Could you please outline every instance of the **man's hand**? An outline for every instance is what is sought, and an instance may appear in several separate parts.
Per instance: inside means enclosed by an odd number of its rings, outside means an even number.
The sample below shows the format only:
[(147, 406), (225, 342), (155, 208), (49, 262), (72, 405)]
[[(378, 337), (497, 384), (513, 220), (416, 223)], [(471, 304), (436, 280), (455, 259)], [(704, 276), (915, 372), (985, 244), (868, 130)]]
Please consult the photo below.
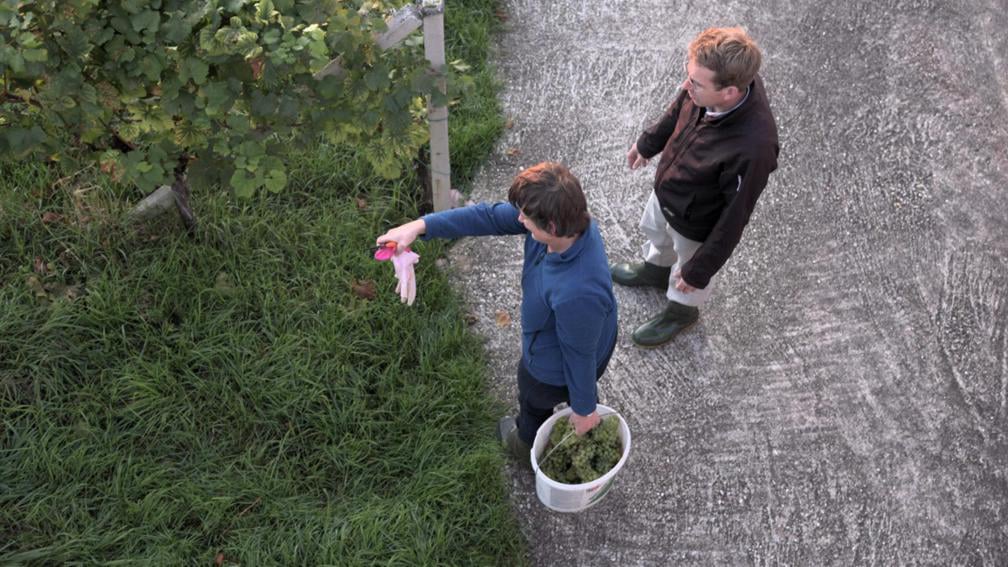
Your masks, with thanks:
[(686, 293), (690, 293), (697, 290), (697, 288), (692, 286), (685, 282), (681, 275), (681, 271), (678, 267), (673, 273), (672, 276), (676, 281), (675, 288), (681, 292)]
[(574, 412), (570, 413), (570, 421), (575, 430), (575, 433), (579, 436), (583, 435), (595, 427), (601, 422), (601, 418), (595, 410), (592, 413), (586, 416), (581, 416)]
[(376, 239), (376, 244), (380, 246), (387, 242), (392, 241), (397, 242), (397, 252), (404, 252), (416, 238), (425, 233), (426, 227), (425, 223), (423, 219), (418, 219), (402, 225), (401, 225), (390, 230)]
[(631, 170), (635, 170), (642, 166), (648, 165), (649, 159), (643, 158), (639, 153), (635, 142), (627, 153), (627, 163)]

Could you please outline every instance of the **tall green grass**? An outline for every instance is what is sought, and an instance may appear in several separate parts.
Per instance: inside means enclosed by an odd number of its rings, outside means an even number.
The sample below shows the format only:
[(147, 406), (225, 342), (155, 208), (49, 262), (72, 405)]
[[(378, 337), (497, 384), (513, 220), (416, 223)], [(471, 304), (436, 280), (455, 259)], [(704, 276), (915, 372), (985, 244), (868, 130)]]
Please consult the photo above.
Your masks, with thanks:
[[(134, 194), (89, 172), (70, 172), (33, 162), (0, 165), (0, 563), (51, 564), (212, 564), (221, 553), (224, 563), (368, 565), (522, 564), (524, 545), (508, 503), (500, 454), (491, 429), (501, 409), (486, 396), (485, 365), (478, 340), (468, 334), (457, 299), (434, 264), (441, 245), (424, 243), (418, 273), (419, 299), (412, 308), (398, 303), (391, 266), (370, 259), (375, 235), (416, 214), (413, 178), (391, 183), (373, 178), (361, 159), (346, 148), (325, 147), (291, 156), (292, 184), (286, 192), (237, 203), (221, 192), (193, 190), (201, 223), (195, 238), (187, 238), (171, 216), (139, 230), (120, 221)], [(490, 72), (484, 67), (494, 1), (449, 4), (449, 55), (475, 64), (477, 87), (452, 114), (453, 152), (461, 139), (468, 153), (452, 153), (460, 180), (470, 179), (502, 126)]]

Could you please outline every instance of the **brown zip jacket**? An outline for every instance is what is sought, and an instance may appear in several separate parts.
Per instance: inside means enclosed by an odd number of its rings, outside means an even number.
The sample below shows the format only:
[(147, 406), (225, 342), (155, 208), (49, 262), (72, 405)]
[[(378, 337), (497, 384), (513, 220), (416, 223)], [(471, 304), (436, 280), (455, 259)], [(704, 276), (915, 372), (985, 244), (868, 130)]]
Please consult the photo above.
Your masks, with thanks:
[(683, 267), (681, 276), (688, 284), (703, 289), (732, 254), (772, 171), (776, 170), (779, 151), (777, 128), (761, 78), (757, 76), (750, 85), (748, 95), (741, 105), (726, 115), (715, 118), (708, 117), (706, 108), (696, 107), (683, 89), (660, 120), (641, 134), (637, 141), (638, 153), (646, 159), (661, 153), (655, 177), (654, 189), (666, 219), (675, 230), (687, 238), (704, 243)]

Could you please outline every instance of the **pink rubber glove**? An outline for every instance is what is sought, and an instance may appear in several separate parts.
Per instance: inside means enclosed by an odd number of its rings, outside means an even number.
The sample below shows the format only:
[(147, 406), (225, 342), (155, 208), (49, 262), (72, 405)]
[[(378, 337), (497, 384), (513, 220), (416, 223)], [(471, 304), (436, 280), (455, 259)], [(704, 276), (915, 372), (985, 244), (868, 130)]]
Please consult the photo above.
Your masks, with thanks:
[(398, 281), (396, 289), (400, 296), (401, 302), (406, 303), (411, 306), (414, 302), (416, 295), (416, 283), (414, 266), (419, 260), (419, 255), (409, 250), (402, 252), (395, 252), (391, 259), (394, 266), (395, 274)]

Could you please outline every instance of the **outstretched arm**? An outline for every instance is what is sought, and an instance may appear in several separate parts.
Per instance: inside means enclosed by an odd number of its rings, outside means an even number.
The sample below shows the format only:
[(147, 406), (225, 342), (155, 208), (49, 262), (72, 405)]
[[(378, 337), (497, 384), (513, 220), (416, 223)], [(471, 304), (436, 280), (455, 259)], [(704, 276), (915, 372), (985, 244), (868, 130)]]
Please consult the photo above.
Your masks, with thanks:
[(518, 210), (507, 202), (491, 204), (482, 203), (429, 214), (423, 217), (391, 229), (377, 238), (375, 243), (380, 246), (388, 242), (397, 242), (397, 251), (403, 251), (418, 238), (428, 239), (433, 238), (456, 238), (466, 236), (476, 236), (522, 234), (528, 231), (518, 219)]

